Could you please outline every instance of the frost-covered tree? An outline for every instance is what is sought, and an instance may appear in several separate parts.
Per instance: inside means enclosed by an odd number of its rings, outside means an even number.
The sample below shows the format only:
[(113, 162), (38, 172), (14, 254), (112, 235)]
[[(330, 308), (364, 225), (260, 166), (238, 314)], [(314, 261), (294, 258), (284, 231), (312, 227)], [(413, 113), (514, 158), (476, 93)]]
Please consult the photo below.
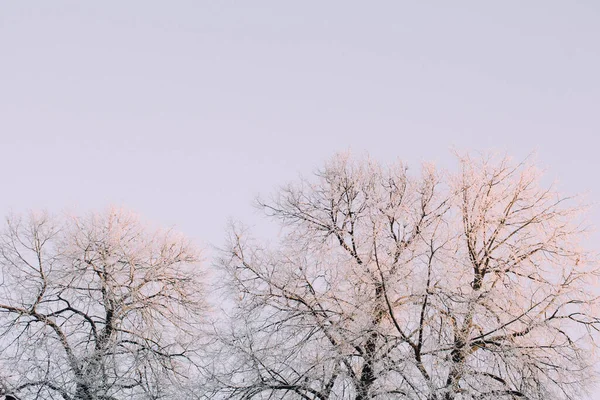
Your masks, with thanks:
[(595, 296), (589, 290), (590, 279), (595, 276), (594, 261), (579, 247), (584, 231), (578, 224), (581, 208), (551, 188), (542, 187), (538, 171), (527, 162), (514, 165), (507, 159), (459, 157), (459, 173), (440, 172), (426, 164), (419, 176), (411, 176), (402, 163), (385, 167), (371, 161), (356, 161), (339, 154), (312, 178), (285, 187), (270, 200), (260, 202), (266, 213), (282, 225), (282, 239), (271, 248), (253, 239), (246, 228), (233, 227), (221, 261), (234, 302), (230, 324), (217, 328), (217, 341), (211, 348), (214, 362), (206, 364), (207, 381), (201, 393), (214, 398), (359, 399), (471, 400), (480, 399), (578, 399), (593, 376), (593, 336), (599, 325)]
[(114, 399), (147, 399), (170, 398), (168, 386), (188, 373), (190, 352), (194, 349), (194, 338), (204, 305), (198, 267), (199, 253), (185, 238), (171, 231), (152, 231), (133, 214), (119, 209), (111, 209), (105, 213), (76, 218), (54, 219), (45, 214), (33, 215), (29, 218), (10, 217), (0, 237), (0, 271), (2, 282), (0, 289), (0, 356), (7, 387), (21, 399), (105, 400)]

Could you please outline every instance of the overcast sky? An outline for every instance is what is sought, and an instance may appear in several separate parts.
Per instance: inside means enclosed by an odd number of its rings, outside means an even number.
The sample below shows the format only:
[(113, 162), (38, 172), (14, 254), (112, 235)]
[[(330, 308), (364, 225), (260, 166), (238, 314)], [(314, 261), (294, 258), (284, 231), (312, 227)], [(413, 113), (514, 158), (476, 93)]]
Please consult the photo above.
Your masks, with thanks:
[[(384, 163), (400, 158), (416, 167), (424, 159), (448, 168), (455, 164), (450, 149), (479, 151), (496, 150), (521, 158), (536, 150), (539, 162), (565, 193), (587, 192), (591, 201), (600, 201), (598, 137), (600, 133), (600, 5), (599, 1), (390, 2), (314, 1), (55, 1), (0, 1), (0, 169), (2, 176), (0, 213), (45, 208), (51, 211), (101, 209), (110, 204), (123, 205), (162, 225), (174, 225), (206, 246), (221, 244), (228, 217), (263, 226), (251, 205), (255, 195), (270, 193), (279, 185), (311, 172), (337, 151), (367, 152)], [(600, 212), (594, 210), (590, 222), (600, 226)]]

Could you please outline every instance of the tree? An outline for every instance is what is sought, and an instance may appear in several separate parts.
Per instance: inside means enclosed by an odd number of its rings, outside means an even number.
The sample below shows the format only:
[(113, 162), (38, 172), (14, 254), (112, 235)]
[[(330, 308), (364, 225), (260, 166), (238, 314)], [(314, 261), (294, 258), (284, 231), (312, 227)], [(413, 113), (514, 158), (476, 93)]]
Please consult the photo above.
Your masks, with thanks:
[(215, 398), (384, 399), (462, 400), (471, 399), (578, 399), (593, 374), (591, 353), (593, 337), (600, 324), (594, 309), (597, 302), (588, 285), (596, 273), (594, 261), (578, 244), (586, 231), (578, 224), (581, 206), (540, 184), (540, 173), (527, 162), (514, 165), (507, 159), (459, 157), (461, 168), (458, 173), (438, 172), (432, 165), (424, 165), (420, 176), (411, 176), (403, 164), (383, 167), (372, 161), (354, 161), (347, 155), (337, 155), (314, 178), (284, 187), (271, 201), (259, 201), (261, 207), (281, 225), (283, 237), (274, 249), (260, 244), (245, 228), (234, 226), (220, 262), (235, 300), (230, 325), (219, 328), (213, 352), (220, 362), (206, 365), (205, 395)]
[(134, 214), (118, 209), (111, 209), (103, 214), (92, 214), (86, 217), (57, 220), (45, 214), (33, 215), (29, 218), (11, 217), (0, 237), (0, 267), (2, 282), (0, 294), (1, 357), (5, 370), (12, 371), (6, 385), (22, 399), (106, 400), (113, 399), (160, 399), (169, 380), (175, 380), (186, 374), (193, 349), (193, 340), (204, 306), (198, 266), (200, 253), (184, 238), (171, 231), (150, 231)]

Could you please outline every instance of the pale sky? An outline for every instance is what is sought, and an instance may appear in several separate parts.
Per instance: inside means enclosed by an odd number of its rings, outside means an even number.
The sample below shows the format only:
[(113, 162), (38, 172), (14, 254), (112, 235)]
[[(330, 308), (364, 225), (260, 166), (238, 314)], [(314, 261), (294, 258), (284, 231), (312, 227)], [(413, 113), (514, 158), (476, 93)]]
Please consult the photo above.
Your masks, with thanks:
[[(267, 223), (256, 214), (251, 203), (257, 194), (268, 195), (281, 184), (311, 172), (337, 151), (366, 152), (383, 163), (403, 158), (416, 169), (421, 161), (433, 161), (444, 167), (454, 165), (451, 149), (480, 151), (495, 150), (521, 158), (536, 150), (539, 162), (565, 193), (587, 193), (590, 201), (600, 202), (598, 138), (600, 131), (600, 1), (443, 1), (432, 2), (278, 1), (0, 1), (0, 169), (3, 180), (0, 213), (44, 208), (51, 211), (101, 209), (110, 204), (123, 205), (162, 225), (174, 225), (207, 247), (221, 244), (229, 217), (262, 227)], [(590, 222), (600, 227), (600, 211), (592, 211)]]

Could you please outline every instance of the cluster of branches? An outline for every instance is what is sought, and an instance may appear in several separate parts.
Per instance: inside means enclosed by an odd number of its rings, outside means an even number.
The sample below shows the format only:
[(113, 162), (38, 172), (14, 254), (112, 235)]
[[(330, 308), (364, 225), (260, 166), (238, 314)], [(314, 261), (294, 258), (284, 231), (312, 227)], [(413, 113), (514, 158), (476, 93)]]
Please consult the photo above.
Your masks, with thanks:
[(589, 289), (596, 272), (592, 257), (579, 247), (585, 230), (579, 225), (581, 208), (551, 188), (541, 187), (539, 171), (527, 163), (513, 164), (508, 160), (460, 158), (461, 171), (452, 175), (425, 164), (419, 177), (409, 175), (403, 164), (384, 167), (370, 161), (357, 161), (340, 154), (317, 173), (315, 178), (287, 186), (269, 201), (259, 201), (266, 213), (282, 225), (282, 238), (274, 249), (260, 244), (244, 227), (232, 226), (227, 247), (219, 261), (235, 303), (228, 312), (231, 323), (222, 323), (215, 329), (213, 345), (207, 349), (205, 368), (206, 379), (199, 392), (207, 398), (260, 399), (395, 399), (436, 400), (517, 399), (521, 400), (578, 399), (593, 376), (591, 352), (600, 322), (594, 309), (598, 301)]
[(513, 164), (507, 159), (459, 157), (461, 169), (455, 174), (424, 165), (419, 176), (411, 175), (403, 164), (384, 166), (338, 154), (311, 180), (302, 180), (280, 190), (271, 200), (258, 203), (283, 229), (276, 246), (264, 246), (240, 225), (231, 226), (227, 243), (215, 264), (229, 299), (208, 325), (198, 251), (184, 238), (169, 231), (151, 231), (132, 214), (116, 209), (80, 218), (52, 218), (45, 214), (8, 218), (0, 238), (0, 394), (22, 399), (100, 400), (143, 399), (265, 399), (556, 400), (579, 399), (594, 376), (593, 352), (600, 322), (591, 283), (597, 275), (595, 259), (580, 247), (585, 231), (580, 224), (582, 207), (541, 184), (539, 171), (527, 163)]
[(198, 274), (199, 253), (187, 240), (172, 232), (151, 231), (132, 214), (119, 209), (112, 209), (103, 214), (93, 214), (82, 218), (54, 219), (45, 214), (33, 215), (29, 218), (8, 218), (6, 226), (0, 236), (0, 357), (4, 374), (3, 391), (21, 399), (99, 400), (172, 398), (176, 386), (171, 384), (188, 373), (190, 355), (196, 351), (194, 338), (198, 330), (196, 325), (205, 306)]

